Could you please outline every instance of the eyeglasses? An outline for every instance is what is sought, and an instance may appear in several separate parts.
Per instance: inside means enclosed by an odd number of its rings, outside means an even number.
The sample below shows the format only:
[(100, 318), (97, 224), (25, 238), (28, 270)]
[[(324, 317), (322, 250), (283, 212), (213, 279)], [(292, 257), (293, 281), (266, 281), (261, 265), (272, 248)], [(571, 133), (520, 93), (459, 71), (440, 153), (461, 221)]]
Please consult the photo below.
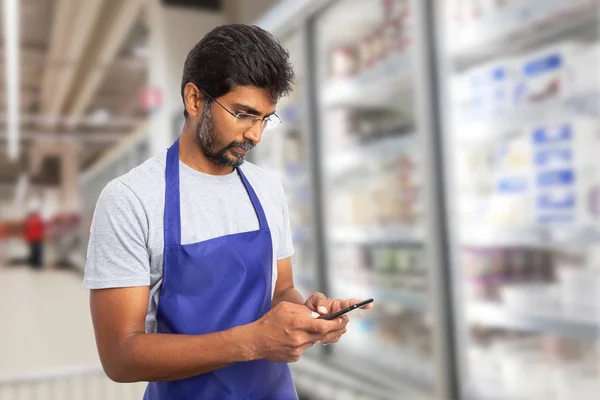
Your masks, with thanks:
[(234, 113), (228, 109), (219, 102), (214, 98), (206, 93), (204, 90), (200, 89), (202, 93), (215, 102), (227, 112), (234, 117), (234, 124), (240, 127), (245, 130), (249, 129), (255, 125), (257, 121), (261, 121), (261, 128), (269, 130), (275, 128), (280, 125), (281, 119), (275, 114), (262, 118), (256, 116), (256, 115), (245, 113)]

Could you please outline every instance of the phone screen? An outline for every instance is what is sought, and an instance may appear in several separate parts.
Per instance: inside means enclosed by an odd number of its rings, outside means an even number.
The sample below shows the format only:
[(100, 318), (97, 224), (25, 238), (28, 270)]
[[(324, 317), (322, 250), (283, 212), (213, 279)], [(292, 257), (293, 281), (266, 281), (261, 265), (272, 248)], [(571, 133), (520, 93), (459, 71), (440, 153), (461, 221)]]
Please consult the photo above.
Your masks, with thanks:
[(341, 310), (337, 312), (324, 317), (325, 320), (330, 320), (341, 316), (353, 310), (363, 307), (368, 304), (373, 302), (374, 300), (371, 298), (355, 304)]

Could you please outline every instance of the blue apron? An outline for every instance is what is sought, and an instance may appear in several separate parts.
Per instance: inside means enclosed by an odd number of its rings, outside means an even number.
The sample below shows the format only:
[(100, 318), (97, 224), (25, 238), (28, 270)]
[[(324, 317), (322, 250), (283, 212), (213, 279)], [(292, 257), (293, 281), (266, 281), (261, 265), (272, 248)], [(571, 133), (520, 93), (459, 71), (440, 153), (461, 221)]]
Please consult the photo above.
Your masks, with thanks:
[[(259, 230), (255, 231), (228, 235), (193, 244), (181, 245), (179, 162), (179, 140), (167, 151), (164, 221), (164, 265), (162, 285), (157, 314), (157, 332), (162, 333), (199, 335), (224, 330), (256, 321), (271, 309), (272, 275), (272, 240), (265, 214), (255, 192), (241, 170), (237, 169), (259, 219)], [(229, 400), (294, 400), (298, 399), (288, 364), (257, 360), (235, 364), (212, 372), (183, 380), (168, 382), (149, 382), (144, 400)]]

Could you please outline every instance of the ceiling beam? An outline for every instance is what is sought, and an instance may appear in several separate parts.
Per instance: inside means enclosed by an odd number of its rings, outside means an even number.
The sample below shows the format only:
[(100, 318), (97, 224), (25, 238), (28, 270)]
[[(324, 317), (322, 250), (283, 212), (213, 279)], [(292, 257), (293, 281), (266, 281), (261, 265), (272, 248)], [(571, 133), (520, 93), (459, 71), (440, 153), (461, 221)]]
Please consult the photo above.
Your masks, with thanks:
[(62, 68), (65, 45), (68, 41), (68, 35), (70, 27), (70, 23), (77, 8), (75, 4), (77, 0), (56, 0), (50, 37), (50, 41), (44, 75), (42, 81), (42, 89), (40, 95), (40, 104), (43, 105), (43, 109), (47, 109), (57, 82), (56, 77)]
[[(143, 0), (119, 0), (111, 3), (111, 12), (105, 20), (100, 22), (101, 31), (97, 32), (97, 41), (90, 48), (94, 53), (87, 60), (88, 68), (85, 69), (86, 73), (80, 78), (68, 110), (65, 114), (77, 117), (83, 115), (87, 110), (102, 81), (108, 67), (114, 60), (123, 43), (139, 18), (142, 7), (146, 2)], [(73, 129), (76, 125), (75, 123), (67, 124), (68, 129)]]
[[(73, 140), (84, 143), (109, 144), (115, 143), (130, 134), (130, 131), (120, 133), (106, 132), (98, 131), (100, 132), (60, 132), (38, 131), (32, 130), (30, 131), (22, 131), (20, 135), (21, 141), (52, 141)], [(0, 129), (0, 143), (5, 142), (6, 138), (5, 132)]]
[(42, 105), (43, 113), (51, 115), (60, 115), (68, 95), (74, 84), (74, 80), (77, 73), (82, 64), (81, 62), (86, 49), (90, 44), (94, 30), (98, 20), (102, 6), (105, 2), (101, 0), (81, 0), (71, 5), (72, 9), (71, 19), (65, 22), (69, 27), (69, 34), (63, 44), (63, 51), (57, 61), (59, 68), (51, 70), (53, 74), (53, 79), (57, 82), (52, 91), (52, 95), (46, 98)]
[[(30, 124), (47, 125), (50, 123), (67, 124), (71, 124), (94, 127), (97, 128), (134, 128), (146, 120), (143, 118), (130, 118), (126, 117), (112, 118), (108, 121), (104, 122), (99, 122), (92, 117), (84, 116), (77, 117), (73, 116), (61, 117), (57, 118), (53, 116), (34, 114), (21, 114), (20, 119), (23, 124)], [(0, 113), (0, 125), (6, 124), (7, 119), (6, 114)]]
[[(20, 52), (23, 64), (36, 63), (49, 62), (50, 56), (47, 57), (48, 50), (43, 47), (27, 45), (20, 45)], [(145, 58), (140, 58), (128, 56), (126, 57), (121, 57), (115, 58), (111, 66), (120, 71), (130, 71), (135, 72), (147, 68), (148, 62)], [(0, 54), (4, 54), (4, 46), (0, 43)], [(0, 59), (0, 65), (4, 65), (4, 60)]]

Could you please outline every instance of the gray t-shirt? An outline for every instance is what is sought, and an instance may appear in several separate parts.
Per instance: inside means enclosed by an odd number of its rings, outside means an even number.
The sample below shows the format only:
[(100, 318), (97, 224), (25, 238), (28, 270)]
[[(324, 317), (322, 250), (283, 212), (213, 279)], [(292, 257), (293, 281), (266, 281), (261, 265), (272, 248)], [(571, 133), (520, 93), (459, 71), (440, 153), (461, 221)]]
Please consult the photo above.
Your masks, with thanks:
[[(91, 227), (84, 281), (84, 286), (89, 289), (143, 286), (150, 286), (150, 297), (146, 320), (146, 332), (156, 332), (156, 314), (163, 274), (163, 240), (166, 151), (159, 156), (153, 157), (124, 175), (111, 181), (104, 189), (98, 199)], [(226, 235), (257, 230), (259, 226), (258, 218), (243, 184), (237, 172), (222, 176), (209, 175), (197, 171), (180, 162), (180, 188), (182, 244), (190, 244)], [(273, 247), (273, 290), (277, 277), (276, 262), (294, 254), (290, 229), (287, 204), (282, 184), (274, 175), (246, 161), (241, 168), (257, 195), (264, 209), (271, 232)]]

